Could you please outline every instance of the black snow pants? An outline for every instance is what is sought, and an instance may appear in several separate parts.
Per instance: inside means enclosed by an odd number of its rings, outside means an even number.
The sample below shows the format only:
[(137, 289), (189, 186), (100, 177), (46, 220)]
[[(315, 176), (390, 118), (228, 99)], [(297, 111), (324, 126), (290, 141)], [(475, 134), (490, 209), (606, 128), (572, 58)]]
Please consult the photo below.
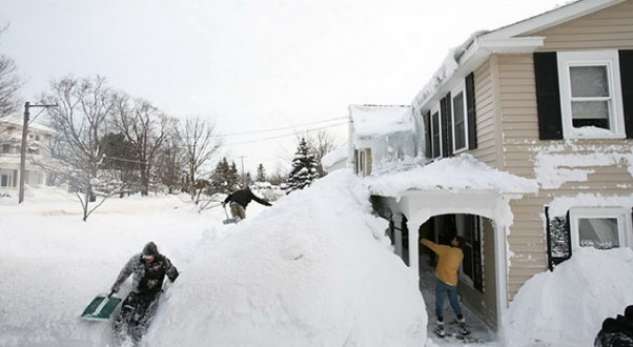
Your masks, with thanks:
[(159, 297), (161, 292), (139, 293), (131, 291), (122, 304), (120, 312), (114, 323), (114, 329), (120, 339), (125, 339), (126, 335), (135, 343), (139, 342), (148, 327), (151, 320), (156, 310)]

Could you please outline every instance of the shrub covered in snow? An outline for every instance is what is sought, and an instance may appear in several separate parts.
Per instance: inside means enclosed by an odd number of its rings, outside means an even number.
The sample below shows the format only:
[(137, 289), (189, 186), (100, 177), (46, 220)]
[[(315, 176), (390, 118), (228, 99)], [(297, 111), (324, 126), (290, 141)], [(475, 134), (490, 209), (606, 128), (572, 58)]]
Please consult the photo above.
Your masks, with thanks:
[(532, 346), (593, 346), (594, 339), (600, 329), (603, 319), (621, 314), (627, 305), (633, 304), (633, 250), (626, 248), (608, 250), (582, 249), (575, 251), (572, 258), (556, 267), (554, 271), (537, 274), (525, 283), (514, 299), (510, 307), (507, 319), (508, 329), (508, 342), (517, 347)]

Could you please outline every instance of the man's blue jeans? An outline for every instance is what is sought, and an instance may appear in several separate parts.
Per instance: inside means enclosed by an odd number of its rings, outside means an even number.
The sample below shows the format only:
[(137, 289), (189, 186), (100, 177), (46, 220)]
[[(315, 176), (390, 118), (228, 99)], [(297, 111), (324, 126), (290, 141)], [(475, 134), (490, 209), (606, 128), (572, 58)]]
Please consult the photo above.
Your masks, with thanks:
[(438, 321), (443, 322), (443, 312), (445, 296), (448, 296), (450, 304), (454, 312), (458, 319), (463, 318), (458, 297), (457, 288), (456, 286), (452, 286), (444, 283), (440, 280), (436, 278), (435, 303), (436, 315)]

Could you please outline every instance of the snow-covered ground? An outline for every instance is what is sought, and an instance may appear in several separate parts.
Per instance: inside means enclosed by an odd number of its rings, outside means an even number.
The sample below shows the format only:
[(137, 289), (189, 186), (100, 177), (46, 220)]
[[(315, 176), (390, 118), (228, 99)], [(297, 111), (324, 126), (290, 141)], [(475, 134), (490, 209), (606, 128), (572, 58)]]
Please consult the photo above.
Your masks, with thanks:
[(225, 213), (219, 208), (198, 214), (185, 196), (135, 197), (109, 200), (85, 223), (81, 221), (79, 204), (69, 194), (49, 189), (31, 191), (25, 204), (19, 207), (10, 199), (0, 199), (0, 346), (105, 346), (111, 343), (109, 324), (82, 321), (77, 317), (95, 294), (107, 291), (126, 260), (152, 239), (180, 270), (181, 276), (164, 296), (157, 317), (144, 341), (149, 346), (419, 346), (426, 340), (426, 312), (417, 288), (417, 281), (390, 249), (384, 235), (385, 223), (369, 214), (368, 190), (348, 171), (326, 177), (307, 191), (292, 193), (268, 209), (253, 203), (247, 211), (248, 219), (239, 225), (221, 225)]

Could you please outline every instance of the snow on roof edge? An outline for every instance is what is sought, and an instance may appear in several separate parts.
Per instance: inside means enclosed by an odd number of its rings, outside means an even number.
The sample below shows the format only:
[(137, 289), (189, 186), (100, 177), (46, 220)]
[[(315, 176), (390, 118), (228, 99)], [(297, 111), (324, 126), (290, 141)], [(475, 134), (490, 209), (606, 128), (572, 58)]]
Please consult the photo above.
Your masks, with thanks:
[[(441, 87), (453, 78), (455, 71), (464, 64), (461, 60), (469, 49), (472, 49), (474, 42), (479, 39), (491, 38), (496, 39), (501, 37), (506, 38), (512, 37), (537, 30), (557, 25), (620, 3), (626, 0), (576, 0), (541, 13), (495, 29), (490, 31), (477, 31), (470, 35), (468, 39), (461, 45), (450, 49), (442, 64), (413, 99), (412, 104), (421, 107), (428, 103)], [(560, 18), (553, 18), (547, 23), (533, 27), (529, 27), (530, 21), (537, 22), (539, 18), (547, 16), (553, 16), (558, 12), (563, 12), (570, 11), (572, 13)], [(529, 26), (521, 32), (512, 33), (512, 28), (520, 28), (520, 26)], [(512, 35), (506, 37), (502, 35), (509, 31)], [(578, 7), (577, 13), (574, 12), (572, 6)], [(586, 8), (582, 8), (583, 4)]]
[(424, 166), (418, 166), (405, 171), (391, 173), (364, 178), (372, 193), (385, 196), (399, 197), (406, 192), (413, 190), (492, 190), (497, 192), (510, 194), (515, 193), (521, 194), (537, 192), (539, 187), (536, 180), (518, 176), (492, 168), (469, 154), (464, 154), (454, 157), (441, 159), (430, 163)]
[(347, 159), (348, 155), (349, 144), (345, 144), (335, 148), (334, 150), (326, 154), (321, 160), (321, 164), (325, 167), (331, 167), (336, 163)]

